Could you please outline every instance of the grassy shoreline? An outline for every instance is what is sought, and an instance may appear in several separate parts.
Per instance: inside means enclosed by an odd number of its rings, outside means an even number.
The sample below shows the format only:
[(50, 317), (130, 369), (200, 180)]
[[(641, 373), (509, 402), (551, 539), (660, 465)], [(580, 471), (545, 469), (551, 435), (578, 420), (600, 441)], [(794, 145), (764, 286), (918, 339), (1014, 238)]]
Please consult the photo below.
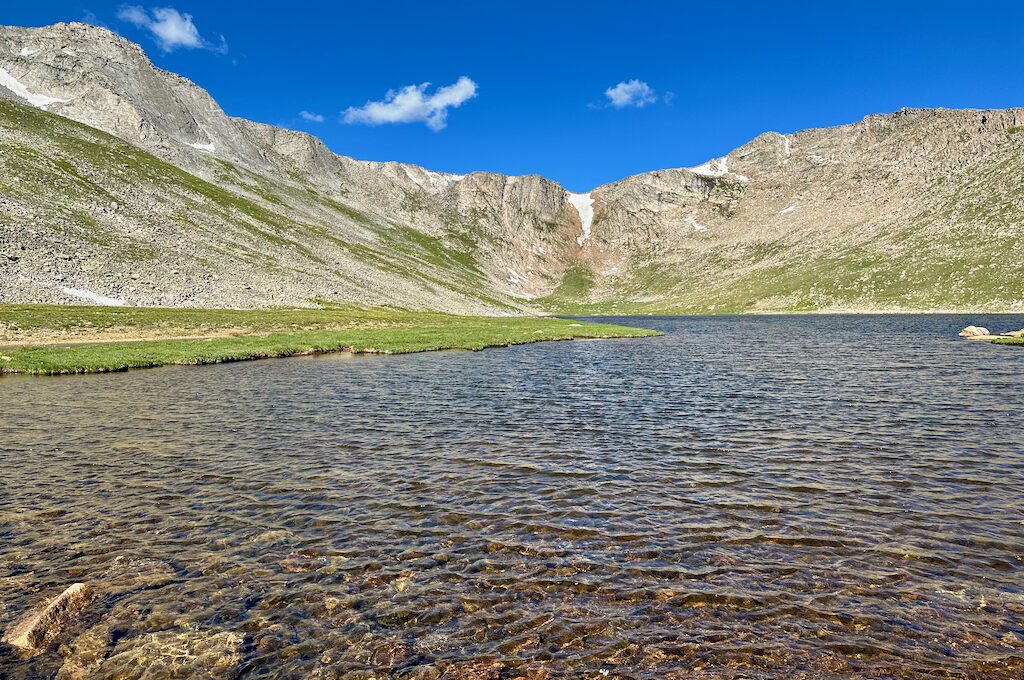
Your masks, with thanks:
[(226, 310), (38, 305), (0, 305), (0, 374), (46, 375), (111, 372), (168, 365), (197, 365), (335, 352), (396, 354), (451, 349), (480, 350), (485, 348), (557, 340), (648, 337), (661, 334), (645, 329), (545, 317), (468, 317), (373, 308)]

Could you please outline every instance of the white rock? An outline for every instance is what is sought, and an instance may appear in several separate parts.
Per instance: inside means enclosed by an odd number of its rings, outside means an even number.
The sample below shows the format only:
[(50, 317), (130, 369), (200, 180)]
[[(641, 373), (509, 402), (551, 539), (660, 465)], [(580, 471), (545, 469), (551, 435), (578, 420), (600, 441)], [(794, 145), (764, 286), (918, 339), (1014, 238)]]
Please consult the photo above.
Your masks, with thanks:
[(64, 626), (73, 619), (93, 601), (95, 594), (83, 583), (74, 583), (59, 595), (29, 611), (11, 625), (3, 636), (2, 641), (20, 650), (23, 655), (34, 656), (43, 652), (60, 634)]

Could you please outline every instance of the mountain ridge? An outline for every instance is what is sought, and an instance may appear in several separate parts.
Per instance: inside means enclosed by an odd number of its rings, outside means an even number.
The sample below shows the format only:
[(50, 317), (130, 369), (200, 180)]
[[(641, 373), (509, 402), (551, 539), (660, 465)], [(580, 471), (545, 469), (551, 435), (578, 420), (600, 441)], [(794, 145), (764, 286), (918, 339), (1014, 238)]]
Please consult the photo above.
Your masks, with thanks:
[[(979, 296), (966, 291), (962, 270), (943, 284), (957, 295), (918, 295), (909, 282), (902, 291), (870, 293), (874, 280), (892, 274), (876, 263), (868, 267), (867, 291), (822, 289), (817, 278), (830, 276), (824, 265), (783, 286), (762, 276), (780, 267), (790, 276), (807, 259), (820, 259), (839, 246), (850, 252), (867, 247), (898, 224), (924, 221), (920, 196), (942, 194), (942, 178), (958, 180), (989, 162), (1018, 164), (1024, 109), (904, 109), (892, 114), (872, 114), (853, 124), (782, 134), (768, 131), (724, 155), (692, 168), (671, 168), (632, 175), (578, 195), (539, 175), (508, 176), (490, 172), (442, 173), (402, 162), (361, 161), (336, 153), (313, 135), (226, 115), (204, 89), (185, 78), (155, 67), (139, 46), (104, 29), (74, 22), (35, 29), (0, 26), (0, 75), (41, 99), (41, 108), (111, 134), (229, 194), (248, 206), (242, 229), (274, 233), (282, 222), (302, 223), (303, 229), (323, 232), (322, 239), (282, 232), (290, 251), (309, 250), (304, 262), (261, 242), (255, 245), (266, 259), (286, 262), (288, 285), (273, 277), (273, 291), (259, 290), (259, 268), (220, 256), (216, 267), (235, 282), (230, 291), (164, 280), (174, 294), (157, 295), (157, 284), (113, 293), (144, 304), (259, 306), (269, 304), (315, 304), (317, 300), (407, 306), (456, 311), (519, 313), (538, 309), (616, 311), (749, 311), (894, 307), (930, 309), (945, 304), (1016, 309), (1024, 306), (1019, 288), (998, 286), (990, 272)], [(18, 272), (0, 272), (5, 282), (59, 278), (60, 286), (4, 285), (1, 301), (67, 301), (63, 288), (91, 290), (85, 266), (47, 273), (24, 262), (44, 260), (47, 252), (18, 238), (12, 223), (26, 207), (25, 199), (5, 202), (10, 243), (19, 246)], [(1010, 195), (999, 218), (1011, 226), (1002, 252), (1020, 253), (1021, 202), (1013, 186), (1001, 187)], [(938, 251), (926, 267), (956, 266), (966, 258)], [(170, 230), (183, 222), (168, 208), (159, 214)], [(132, 230), (131, 220), (106, 220), (119, 235)], [(942, 236), (963, 224), (955, 205)], [(309, 279), (333, 276), (348, 283), (330, 288)], [(18, 137), (18, 122), (0, 132), (0, 140)], [(83, 206), (69, 212), (97, 219), (95, 210)], [(150, 233), (158, 254), (169, 246)], [(194, 247), (189, 235), (175, 234), (178, 243)], [(593, 211), (589, 225), (583, 218), (588, 200)], [(108, 272), (123, 290), (122, 272)], [(218, 220), (238, 218), (218, 208)]]

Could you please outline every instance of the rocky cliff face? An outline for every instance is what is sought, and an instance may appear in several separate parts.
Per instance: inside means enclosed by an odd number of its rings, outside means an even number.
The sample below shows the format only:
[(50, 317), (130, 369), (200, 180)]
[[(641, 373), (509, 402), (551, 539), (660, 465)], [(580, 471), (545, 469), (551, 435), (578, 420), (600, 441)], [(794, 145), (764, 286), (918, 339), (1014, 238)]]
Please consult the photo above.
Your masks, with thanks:
[(206, 92), (188, 80), (155, 68), (138, 46), (106, 30), (82, 24), (62, 24), (41, 28), (0, 27), (0, 98), (0, 177), (0, 302), (120, 301), (142, 304), (249, 306), (341, 302), (494, 313), (535, 309), (657, 311), (1023, 307), (1024, 111), (907, 110), (843, 126), (782, 135), (770, 132), (701, 167), (643, 173), (577, 196), (539, 176), (510, 177), (491, 173), (443, 174), (408, 164), (364, 162), (335, 154), (310, 135), (227, 116)]

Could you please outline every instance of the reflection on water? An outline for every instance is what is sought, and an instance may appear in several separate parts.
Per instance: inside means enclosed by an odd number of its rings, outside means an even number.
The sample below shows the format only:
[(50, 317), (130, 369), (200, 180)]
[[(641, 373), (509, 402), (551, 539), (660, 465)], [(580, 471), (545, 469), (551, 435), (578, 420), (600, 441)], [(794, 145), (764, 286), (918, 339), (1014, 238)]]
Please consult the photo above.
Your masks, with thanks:
[(1021, 317), (896, 316), (643, 319), (669, 335), (651, 340), (557, 343), (487, 351), (362, 358), (320, 357), (70, 378), (0, 380), (3, 407), (0, 425), (0, 626), (75, 580), (103, 584), (120, 564), (169, 564), (170, 575), (145, 586), (108, 589), (49, 652), (27, 661), (0, 647), (0, 677), (49, 677), (65, 664), (61, 677), (134, 677), (150, 662), (170, 672), (279, 677), (425, 678), (596, 677), (1023, 677), (1024, 667), (1024, 351), (955, 339), (969, 321), (1000, 329), (1022, 326)]

